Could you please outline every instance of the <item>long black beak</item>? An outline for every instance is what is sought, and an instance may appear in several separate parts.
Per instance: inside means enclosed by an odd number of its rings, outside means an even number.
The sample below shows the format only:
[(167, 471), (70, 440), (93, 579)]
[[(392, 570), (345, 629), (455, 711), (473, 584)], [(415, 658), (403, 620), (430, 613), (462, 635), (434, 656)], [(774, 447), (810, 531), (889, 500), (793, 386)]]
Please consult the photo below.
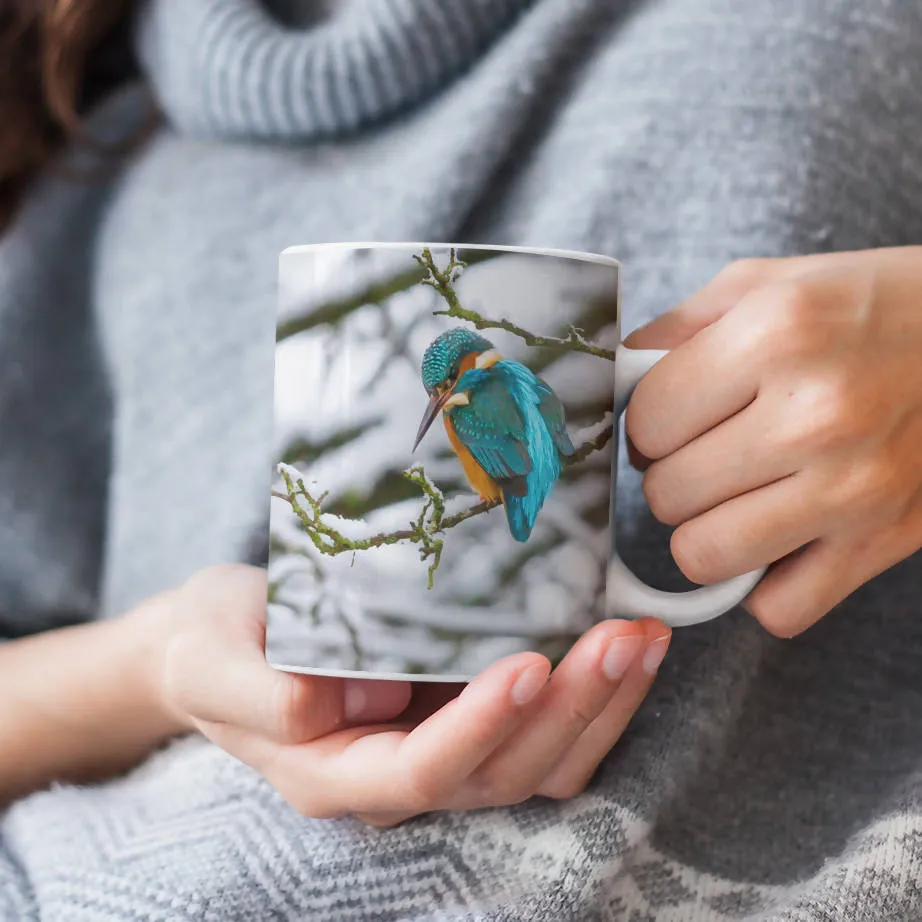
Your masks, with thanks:
[(443, 405), (450, 397), (450, 391), (441, 394), (437, 392), (432, 394), (420, 424), (413, 447), (414, 452), (438, 415)]

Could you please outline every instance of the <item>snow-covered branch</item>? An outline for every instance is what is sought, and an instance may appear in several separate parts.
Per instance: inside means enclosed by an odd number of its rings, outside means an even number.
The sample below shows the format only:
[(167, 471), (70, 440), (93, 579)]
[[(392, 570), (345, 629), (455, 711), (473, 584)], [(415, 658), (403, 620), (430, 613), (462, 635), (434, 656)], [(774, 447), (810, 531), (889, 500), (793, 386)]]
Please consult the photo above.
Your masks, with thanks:
[[(324, 555), (331, 556), (408, 542), (418, 545), (421, 561), (431, 560), (428, 575), (428, 588), (432, 588), (443, 550), (443, 540), (439, 536), (467, 520), (487, 512), (501, 504), (500, 500), (482, 501), (451, 515), (445, 515), (445, 499), (443, 493), (429, 478), (421, 465), (415, 465), (402, 473), (405, 478), (419, 487), (425, 498), (419, 514), (405, 529), (362, 536), (355, 534), (357, 524), (361, 528), (362, 522), (324, 512), (322, 506), (327, 494), (316, 496), (308, 489), (300, 472), (295, 468), (283, 462), (278, 464), (278, 470), (285, 484), (286, 492), (273, 491), (272, 495), (288, 503), (299, 520), (303, 530), (315, 548)], [(580, 462), (606, 445), (613, 435), (610, 423), (599, 434), (583, 443), (568, 460), (568, 464)]]
[(272, 495), (287, 502), (301, 523), (302, 529), (316, 549), (324, 555), (331, 556), (406, 542), (417, 544), (422, 561), (432, 558), (429, 568), (429, 589), (433, 584), (435, 571), (440, 564), (443, 542), (439, 535), (468, 519), (494, 508), (499, 501), (482, 502), (446, 517), (444, 495), (427, 476), (422, 466), (416, 465), (403, 472), (403, 476), (419, 487), (425, 498), (417, 518), (409, 523), (409, 528), (364, 537), (346, 532), (354, 532), (357, 524), (361, 527), (361, 522), (323, 512), (322, 505), (327, 493), (316, 496), (308, 489), (300, 472), (288, 464), (280, 463), (277, 468), (286, 486), (286, 492), (274, 491)]
[(376, 281), (364, 289), (353, 294), (329, 302), (322, 306), (307, 313), (296, 315), (280, 323), (276, 332), (276, 341), (280, 342), (296, 334), (327, 324), (335, 324), (354, 311), (367, 305), (381, 303), (398, 293), (413, 287), (423, 279), (424, 273), (417, 269), (409, 269), (382, 281)]
[[(389, 277), (374, 281), (362, 289), (290, 317), (279, 323), (276, 332), (276, 341), (280, 342), (302, 332), (326, 325), (336, 325), (349, 315), (365, 306), (383, 304), (396, 294), (410, 289), (424, 280), (427, 274), (425, 266), (421, 265), (397, 272)], [(494, 257), (497, 253), (487, 250), (472, 250), (463, 265), (484, 261)]]
[(420, 282), (431, 287), (447, 302), (447, 310), (434, 312), (438, 314), (464, 320), (481, 330), (488, 329), (501, 329), (519, 337), (529, 346), (557, 348), (585, 353), (614, 362), (617, 353), (589, 342), (580, 330), (571, 325), (566, 337), (548, 337), (534, 334), (505, 319), (493, 320), (484, 317), (477, 312), (462, 306), (455, 290), (454, 283), (467, 263), (458, 259), (454, 248), (450, 250), (448, 265), (443, 270), (438, 267), (429, 248), (424, 248), (421, 254), (413, 256), (426, 273)]
[(584, 461), (593, 453), (602, 449), (612, 439), (613, 433), (613, 423), (609, 422), (595, 437), (589, 439), (577, 448), (575, 452), (567, 458), (567, 466), (572, 465)]

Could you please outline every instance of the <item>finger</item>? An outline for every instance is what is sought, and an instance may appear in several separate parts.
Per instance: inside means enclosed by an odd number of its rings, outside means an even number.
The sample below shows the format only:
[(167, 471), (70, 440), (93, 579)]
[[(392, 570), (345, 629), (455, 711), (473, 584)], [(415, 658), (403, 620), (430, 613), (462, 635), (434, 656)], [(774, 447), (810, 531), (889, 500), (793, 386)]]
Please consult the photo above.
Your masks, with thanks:
[[(727, 338), (719, 324), (705, 328), (681, 346), (663, 357), (642, 379), (633, 393), (625, 414), (625, 430), (637, 451), (649, 459), (657, 460), (671, 454), (749, 405), (757, 395), (760, 381), (758, 365), (741, 359), (734, 350), (727, 348)], [(701, 374), (707, 368), (706, 382)]]
[(628, 435), (626, 435), (626, 449), (628, 460), (632, 467), (641, 472), (645, 472), (649, 467), (652, 461), (639, 452)]
[(735, 497), (769, 484), (795, 473), (801, 460), (767, 444), (766, 420), (769, 416), (766, 397), (762, 395), (740, 412), (649, 467), (643, 481), (643, 490), (651, 510), (657, 519), (668, 525), (679, 525)]
[(675, 349), (728, 312), (738, 301), (755, 288), (765, 284), (778, 274), (786, 260), (754, 259), (740, 261), (730, 264), (702, 288), (673, 308), (632, 332), (624, 341), (627, 347), (639, 349)]
[(563, 799), (575, 796), (584, 790), (601, 762), (620, 738), (638, 708), (646, 696), (669, 646), (671, 630), (655, 619), (643, 619), (646, 646), (643, 654), (635, 659), (617, 691), (603, 711), (591, 724), (536, 788), (539, 795)]
[(425, 787), (433, 802), (441, 802), (466, 780), (477, 767), (520, 725), (529, 704), (537, 698), (547, 684), (551, 668), (546, 658), (531, 654), (521, 654), (500, 662), (469, 684), (459, 696), (414, 730), (402, 744), (402, 758), (414, 766), (421, 777), (433, 773), (432, 789), (428, 782)]
[(793, 637), (810, 627), (858, 588), (903, 558), (903, 549), (888, 548), (880, 535), (866, 535), (859, 539), (853, 536), (837, 535), (816, 540), (800, 552), (785, 558), (771, 568), (743, 605), (770, 633), (780, 637)]
[[(335, 760), (356, 740), (378, 736), (392, 738), (387, 749), (394, 749), (393, 741), (405, 738), (412, 727), (398, 724), (383, 724), (370, 727), (353, 727), (337, 731), (319, 740), (300, 744), (282, 744), (233, 725), (201, 721), (199, 728), (203, 735), (231, 755), (261, 774), (292, 807), (305, 816), (316, 818), (332, 818), (352, 812), (352, 801), (360, 802), (364, 794), (363, 784), (377, 784), (381, 779), (381, 763), (369, 762), (365, 767), (366, 778), (351, 792), (336, 783)], [(373, 813), (382, 817), (375, 825), (391, 825), (383, 821), (386, 806), (394, 806), (396, 791), (390, 791), (392, 804), (384, 797)], [(400, 817), (405, 818), (413, 813), (403, 810)], [(395, 816), (397, 812), (391, 811), (388, 815)]]
[(801, 277), (812, 271), (833, 270), (854, 265), (856, 257), (867, 256), (863, 253), (840, 252), (781, 258), (742, 259), (729, 264), (703, 287), (675, 307), (634, 331), (625, 340), (625, 346), (640, 349), (674, 349), (725, 315), (741, 300), (755, 290), (771, 283)]
[(633, 661), (642, 653), (645, 638), (643, 626), (635, 622), (613, 621), (596, 626), (577, 643), (555, 670), (547, 687), (531, 710), (529, 717), (478, 770), (465, 797), (471, 796), (489, 804), (504, 804), (518, 802), (532, 795), (540, 782), (608, 705)]
[(282, 742), (302, 742), (327, 733), (352, 721), (379, 721), (394, 716), (406, 707), (410, 694), (409, 683), (329, 678), (281, 672), (267, 664), (264, 649), (266, 596), (266, 571), (249, 567), (219, 567), (206, 570), (189, 581), (177, 594), (178, 620), (190, 626), (179, 631), (165, 652), (164, 683), (171, 704), (198, 722), (229, 723)]
[[(197, 727), (204, 723), (226, 724), (283, 744), (304, 743), (348, 726), (374, 724), (393, 719), (402, 713), (410, 697), (409, 683), (401, 682), (333, 678), (285, 673), (268, 666), (253, 668), (240, 659), (237, 679), (250, 691), (239, 698), (221, 692), (227, 685), (220, 677), (198, 676), (189, 681), (182, 695), (188, 705), (191, 718)], [(229, 657), (226, 666), (234, 665)]]
[[(692, 296), (629, 335), (623, 344), (633, 349), (675, 349), (659, 362), (637, 386), (624, 416), (630, 462), (639, 470), (645, 470), (650, 459), (663, 458), (744, 407), (756, 396), (757, 383), (747, 366), (729, 362), (720, 353), (721, 339), (705, 335), (709, 328), (737, 305), (746, 295), (767, 283), (782, 271), (787, 260), (758, 259), (733, 263)], [(689, 388), (688, 381), (701, 381), (701, 371), (705, 367), (709, 372), (707, 389)]]
[(282, 751), (286, 744), (277, 742), (269, 737), (255, 733), (248, 729), (228, 723), (210, 721), (197, 719), (195, 724), (196, 728), (204, 737), (235, 758), (254, 769), (274, 784), (274, 780), (270, 776), (270, 766)]
[[(415, 814), (441, 808), (458, 786), (509, 735), (522, 718), (526, 705), (544, 686), (551, 668), (547, 659), (533, 653), (521, 653), (493, 664), (466, 687), (463, 693), (410, 732), (380, 728), (380, 732), (364, 733), (361, 729), (341, 731), (302, 747), (286, 747), (273, 762), (271, 771), (288, 776), (300, 771), (305, 784), (324, 794), (324, 810), (338, 812)], [(309, 777), (305, 777), (305, 756), (309, 756)]]
[[(784, 324), (779, 328), (774, 319), (788, 300), (799, 297), (789, 283), (821, 268), (832, 270), (842, 263), (837, 253), (834, 261), (813, 257), (791, 259), (746, 261), (731, 265), (706, 287), (665, 317), (659, 318), (641, 334), (629, 339), (630, 345), (661, 342), (660, 348), (674, 348), (639, 382), (625, 413), (625, 429), (639, 453), (654, 460), (665, 457), (742, 409), (756, 397), (764, 368), (772, 366), (776, 350), (784, 348)], [(840, 292), (826, 292), (826, 300), (842, 297)], [(668, 336), (659, 336), (659, 326), (668, 327)], [(690, 386), (702, 381), (706, 373), (706, 386)], [(681, 337), (673, 332), (680, 327), (683, 331)]]
[(680, 569), (688, 579), (700, 584), (711, 584), (746, 573), (779, 560), (828, 531), (831, 513), (815, 496), (816, 488), (806, 475), (799, 473), (734, 498), (679, 526), (670, 538), (672, 555)]
[(400, 812), (384, 812), (380, 813), (353, 813), (354, 818), (367, 825), (378, 828), (392, 828), (401, 824), (414, 816), (412, 813)]

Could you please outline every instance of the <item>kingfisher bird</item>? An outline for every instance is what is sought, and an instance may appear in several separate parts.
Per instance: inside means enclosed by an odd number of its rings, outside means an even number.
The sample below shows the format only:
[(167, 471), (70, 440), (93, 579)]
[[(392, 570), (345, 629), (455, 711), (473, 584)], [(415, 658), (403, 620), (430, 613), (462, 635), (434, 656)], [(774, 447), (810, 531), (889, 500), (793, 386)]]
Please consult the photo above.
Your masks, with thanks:
[(491, 342), (474, 331), (458, 327), (443, 332), (426, 348), (421, 365), (422, 382), (430, 398), (417, 433), (414, 452), (440, 412), (451, 445), (459, 459), (468, 482), (484, 501), (503, 502), (510, 531), (514, 539), (523, 543), (529, 538), (540, 509), (560, 476), (564, 463), (575, 451), (566, 429), (564, 407), (550, 386), (523, 364), (500, 355)]

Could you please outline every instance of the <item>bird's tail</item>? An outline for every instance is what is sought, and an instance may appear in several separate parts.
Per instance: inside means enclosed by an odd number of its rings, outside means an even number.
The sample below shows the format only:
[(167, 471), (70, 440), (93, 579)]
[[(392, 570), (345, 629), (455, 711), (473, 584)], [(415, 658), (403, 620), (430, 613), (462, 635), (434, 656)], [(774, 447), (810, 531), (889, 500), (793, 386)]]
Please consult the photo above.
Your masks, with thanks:
[(534, 499), (527, 496), (517, 496), (504, 493), (504, 503), (507, 520), (511, 534), (515, 540), (523, 543), (527, 541), (531, 533), (539, 509), (534, 507)]

